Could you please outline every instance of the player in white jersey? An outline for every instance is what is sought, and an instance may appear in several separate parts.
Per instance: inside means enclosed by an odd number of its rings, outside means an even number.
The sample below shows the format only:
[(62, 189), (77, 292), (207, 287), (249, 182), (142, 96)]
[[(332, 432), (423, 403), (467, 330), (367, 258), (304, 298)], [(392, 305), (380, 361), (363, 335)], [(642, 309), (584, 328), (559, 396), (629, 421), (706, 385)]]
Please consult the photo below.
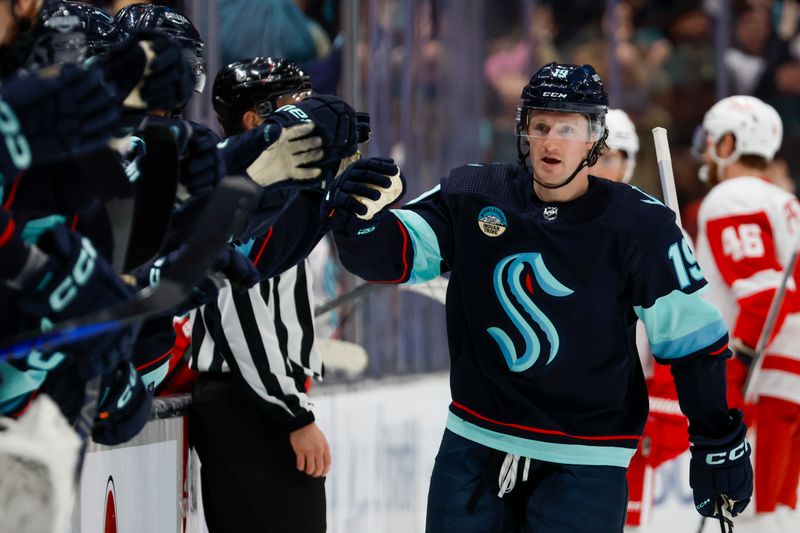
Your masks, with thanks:
[[(744, 407), (743, 385), (774, 294), (781, 283), (784, 269), (792, 254), (800, 232), (800, 204), (795, 197), (764, 179), (765, 170), (782, 143), (782, 120), (773, 108), (755, 97), (731, 96), (715, 104), (705, 115), (702, 126), (695, 137), (695, 151), (705, 159), (700, 176), (713, 187), (701, 204), (698, 220), (697, 258), (709, 283), (707, 297), (721, 310), (731, 332), (732, 346), (737, 357), (728, 362), (728, 395), (730, 405)], [(755, 493), (757, 531), (764, 532), (783, 519), (774, 512), (783, 505), (795, 510), (800, 472), (800, 300), (797, 289), (800, 274), (796, 268), (789, 281), (773, 335), (766, 347), (762, 372), (756, 384), (759, 401), (746, 412), (756, 424)]]

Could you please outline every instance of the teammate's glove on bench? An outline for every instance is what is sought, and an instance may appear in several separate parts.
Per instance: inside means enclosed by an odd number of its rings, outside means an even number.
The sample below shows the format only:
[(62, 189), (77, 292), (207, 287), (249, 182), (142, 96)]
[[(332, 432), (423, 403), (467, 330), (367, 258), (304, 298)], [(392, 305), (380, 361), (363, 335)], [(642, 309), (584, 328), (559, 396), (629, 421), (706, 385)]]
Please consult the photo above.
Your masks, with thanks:
[[(108, 80), (117, 88), (119, 102), (124, 101), (137, 86), (141, 84), (139, 95), (148, 109), (170, 110), (188, 101), (192, 95), (195, 81), (191, 66), (183, 55), (180, 45), (170, 37), (157, 32), (139, 31), (107, 54), (98, 58), (97, 63), (104, 71)], [(143, 44), (151, 54), (149, 58)]]
[(703, 516), (714, 516), (718, 513), (717, 506), (723, 494), (734, 502), (730, 513), (734, 516), (743, 511), (750, 501), (753, 491), (753, 472), (750, 460), (751, 448), (746, 439), (747, 428), (743, 421), (742, 411), (733, 408), (729, 413), (729, 422), (730, 432), (723, 437), (711, 438), (695, 435), (690, 436), (691, 443), (690, 484), (693, 490), (696, 509)]
[(189, 194), (193, 196), (210, 193), (225, 174), (225, 166), (220, 152), (217, 146), (218, 137), (211, 130), (199, 124), (192, 124), (192, 133), (188, 139), (185, 154), (181, 161), (179, 182), (185, 186)]
[[(52, 66), (27, 75), (17, 76), (3, 83), (2, 97), (14, 113), (3, 106), (3, 123), (12, 130), (3, 134), (12, 136), (18, 122), (24, 140), (16, 139), (17, 150), (22, 151), (23, 143), (27, 145), (31, 161), (36, 164), (48, 163), (72, 158), (78, 154), (90, 152), (105, 146), (116, 126), (120, 111), (114, 90), (106, 84), (100, 71), (93, 68), (82, 68), (76, 65), (65, 64)], [(17, 154), (19, 171), (28, 165), (19, 165), (25, 158)]]
[(406, 185), (404, 176), (392, 159), (375, 157), (355, 161), (334, 180), (327, 190), (322, 205), (322, 214), (328, 229), (339, 230), (354, 222), (356, 217), (362, 220), (370, 220), (380, 211), (399, 200), (404, 194)]
[[(18, 302), (19, 308), (25, 313), (52, 323), (83, 316), (129, 299), (133, 292), (113, 271), (109, 264), (98, 254), (88, 239), (70, 231), (64, 225), (59, 225), (39, 237), (32, 251), (39, 257), (40, 261), (31, 261), (31, 271), (26, 273)], [(136, 328), (123, 328), (115, 332), (97, 336), (88, 341), (66, 346), (65, 352), (75, 357), (75, 368), (80, 376), (87, 379), (116, 367), (118, 362), (129, 357)]]
[(109, 376), (102, 392), (101, 401), (92, 434), (92, 438), (95, 442), (106, 445), (114, 445), (124, 443), (137, 435), (147, 421), (151, 410), (152, 394), (147, 391), (140, 376), (130, 361), (125, 361), (119, 365), (116, 371)]

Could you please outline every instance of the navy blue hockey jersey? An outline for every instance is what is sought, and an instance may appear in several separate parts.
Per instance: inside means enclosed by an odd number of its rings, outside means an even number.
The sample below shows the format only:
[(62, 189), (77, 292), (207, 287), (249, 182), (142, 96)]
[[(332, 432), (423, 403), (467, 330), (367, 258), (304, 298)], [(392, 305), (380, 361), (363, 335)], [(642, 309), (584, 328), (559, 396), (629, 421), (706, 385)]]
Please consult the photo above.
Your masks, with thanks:
[(501, 164), (467, 166), (456, 169), (433, 190), (370, 223), (357, 225), (335, 234), (342, 262), (349, 270), (371, 281), (421, 283), (450, 270), (446, 311), (451, 363), (452, 402), (447, 426), (452, 432), (495, 449), (555, 463), (626, 466), (635, 450), (647, 416), (647, 393), (634, 339), (636, 317), (644, 321), (655, 357), (662, 363), (684, 362), (699, 355), (729, 356), (727, 330), (717, 309), (699, 297), (707, 285), (689, 246), (674, 221), (674, 214), (661, 203), (632, 186), (590, 177), (588, 192), (575, 200), (559, 203), (542, 202), (534, 193), (530, 175), (523, 167)]

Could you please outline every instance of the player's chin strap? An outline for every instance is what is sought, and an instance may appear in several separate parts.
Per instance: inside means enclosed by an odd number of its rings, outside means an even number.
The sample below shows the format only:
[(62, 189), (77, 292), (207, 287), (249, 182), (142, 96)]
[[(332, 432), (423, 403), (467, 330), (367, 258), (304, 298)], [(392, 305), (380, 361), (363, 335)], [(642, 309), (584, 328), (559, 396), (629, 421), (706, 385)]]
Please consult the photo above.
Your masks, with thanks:
[[(599, 157), (601, 148), (604, 145), (608, 135), (608, 129), (605, 127), (602, 137), (594, 142), (587, 154), (571, 174), (559, 184), (553, 185), (547, 184), (542, 182), (537, 179), (532, 168), (530, 170), (534, 181), (541, 186), (550, 189), (557, 189), (568, 185), (584, 167), (593, 166)], [(517, 135), (517, 141), (518, 155), (520, 164), (527, 167), (527, 160), (530, 154), (530, 149), (527, 153), (522, 151), (521, 144), (520, 135)], [(529, 146), (529, 141), (525, 141)]]

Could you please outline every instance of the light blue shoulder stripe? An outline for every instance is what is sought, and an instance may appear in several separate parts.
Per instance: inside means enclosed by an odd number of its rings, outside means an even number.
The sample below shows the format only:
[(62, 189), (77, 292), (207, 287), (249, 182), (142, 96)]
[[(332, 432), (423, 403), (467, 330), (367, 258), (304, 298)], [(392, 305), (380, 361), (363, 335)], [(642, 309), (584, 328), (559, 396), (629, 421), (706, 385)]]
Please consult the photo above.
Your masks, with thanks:
[(663, 358), (678, 358), (695, 352), (711, 345), (725, 335), (727, 330), (719, 310), (712, 304), (699, 296), (707, 290), (707, 285), (689, 295), (677, 289), (659, 298), (649, 307), (634, 306), (635, 313), (644, 324), (647, 332), (648, 340), (656, 357)]
[(413, 245), (414, 253), (412, 272), (407, 284), (423, 283), (432, 280), (441, 274), (441, 255), (437, 237), (430, 225), (418, 213), (405, 209), (390, 210), (398, 218), (408, 231)]
[(654, 356), (661, 359), (677, 359), (711, 346), (727, 334), (727, 327), (721, 319), (705, 326), (684, 337), (650, 345)]
[(446, 428), (465, 438), (496, 450), (531, 458), (561, 464), (615, 466), (626, 468), (636, 450), (622, 447), (550, 443), (508, 435), (483, 428), (464, 420), (451, 412), (448, 415)]
[(47, 376), (47, 370), (29, 369), (26, 371), (22, 371), (5, 362), (0, 362), (0, 382), (2, 382), (2, 387), (0, 387), (0, 403), (4, 403), (13, 399), (30, 393), (38, 389), (42, 384)]
[(441, 188), (441, 184), (439, 184), (434, 187), (428, 191), (424, 192), (417, 197), (407, 203), (406, 205), (414, 204), (426, 199), (431, 196), (439, 192)]

